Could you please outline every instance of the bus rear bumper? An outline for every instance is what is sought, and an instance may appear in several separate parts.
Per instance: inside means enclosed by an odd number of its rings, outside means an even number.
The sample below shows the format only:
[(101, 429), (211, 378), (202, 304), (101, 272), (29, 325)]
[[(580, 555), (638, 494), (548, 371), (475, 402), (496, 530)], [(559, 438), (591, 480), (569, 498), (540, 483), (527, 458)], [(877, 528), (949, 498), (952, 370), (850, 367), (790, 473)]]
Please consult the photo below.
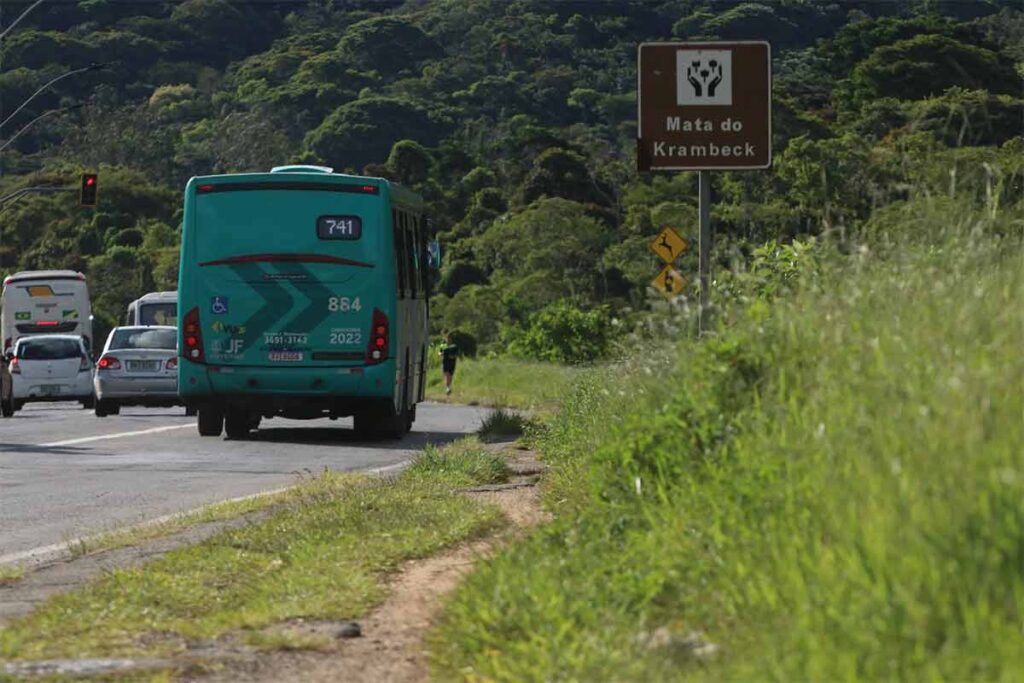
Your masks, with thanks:
[(395, 364), (389, 361), (376, 366), (307, 368), (182, 366), (179, 381), (179, 391), (187, 407), (201, 408), (205, 405), (218, 405), (225, 409), (238, 409), (258, 413), (268, 417), (279, 415), (296, 418), (352, 415), (367, 407), (392, 402), (396, 380)]

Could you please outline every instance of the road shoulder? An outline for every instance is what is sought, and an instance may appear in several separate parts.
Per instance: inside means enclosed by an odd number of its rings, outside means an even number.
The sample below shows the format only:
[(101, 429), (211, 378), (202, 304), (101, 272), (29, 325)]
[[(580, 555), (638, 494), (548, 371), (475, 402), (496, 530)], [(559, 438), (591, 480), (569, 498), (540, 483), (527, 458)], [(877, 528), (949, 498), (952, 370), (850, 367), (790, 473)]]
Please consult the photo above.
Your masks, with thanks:
[[(7, 657), (6, 673), (69, 671), (86, 664), (107, 671), (174, 670), (187, 677), (208, 676), (241, 680), (276, 680), (293, 674), (268, 668), (292, 665), (328, 680), (337, 668), (368, 667), (365, 676), (417, 681), (425, 675), (422, 639), (444, 592), (454, 588), (460, 577), (510, 535), (501, 528), (521, 529), (538, 521), (539, 509), (533, 487), (539, 468), (527, 454), (504, 455), (508, 448), (469, 441), (442, 449), (428, 449), (406, 473), (375, 485), (365, 485), (350, 476), (338, 491), (330, 484), (306, 493), (303, 502), (265, 510), (233, 520), (202, 525), (140, 545), (87, 555), (33, 572), (1, 589), (8, 597), (4, 613), (14, 618), (7, 633), (0, 631), (0, 657)], [(119, 590), (137, 591), (147, 582), (174, 581), (175, 571), (168, 577), (168, 563), (183, 562), (182, 555), (222, 552), (244, 547), (263, 564), (247, 578), (265, 582), (263, 601), (277, 599), (273, 582), (264, 581), (267, 573), (288, 572), (301, 555), (276, 546), (275, 534), (259, 530), (295, 516), (306, 504), (334, 506), (330, 524), (373, 510), (355, 527), (337, 527), (350, 545), (354, 530), (370, 527), (364, 545), (381, 544), (389, 550), (372, 556), (366, 587), (327, 609), (304, 603), (289, 611), (263, 605), (241, 618), (235, 614), (229, 628), (182, 626), (179, 616), (146, 626), (160, 637), (132, 631), (133, 615), (154, 608), (153, 596), (132, 597), (137, 603), (115, 605), (128, 635), (112, 645), (86, 630), (64, 625), (56, 637), (52, 622), (77, 608), (84, 624), (120, 600)], [(203, 575), (202, 560), (186, 558), (178, 569)], [(341, 634), (358, 618), (362, 638), (349, 639)], [(199, 587), (226, 579), (215, 572), (196, 581)], [(92, 658), (53, 662), (67, 651)], [(83, 582), (82, 590), (49, 597)], [(68, 640), (71, 645), (53, 645), (55, 639)], [(340, 574), (349, 568), (330, 564)]]

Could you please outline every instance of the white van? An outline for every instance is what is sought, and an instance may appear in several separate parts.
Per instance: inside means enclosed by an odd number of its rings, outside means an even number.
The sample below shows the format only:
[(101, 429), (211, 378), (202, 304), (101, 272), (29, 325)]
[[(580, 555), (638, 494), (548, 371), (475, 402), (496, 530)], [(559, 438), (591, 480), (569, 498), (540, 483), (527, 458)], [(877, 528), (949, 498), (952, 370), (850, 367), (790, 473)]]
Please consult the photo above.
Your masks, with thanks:
[(132, 302), (128, 306), (124, 325), (131, 326), (149, 326), (160, 325), (177, 326), (177, 301), (178, 297), (176, 291), (167, 291), (163, 292), (151, 292)]
[(91, 349), (93, 343), (92, 314), (89, 295), (85, 277), (82, 273), (68, 270), (21, 271), (5, 278), (0, 296), (0, 333), (3, 339), (3, 353), (7, 353), (13, 349), (18, 339), (23, 336), (46, 334), (66, 334), (82, 336), (87, 349)]

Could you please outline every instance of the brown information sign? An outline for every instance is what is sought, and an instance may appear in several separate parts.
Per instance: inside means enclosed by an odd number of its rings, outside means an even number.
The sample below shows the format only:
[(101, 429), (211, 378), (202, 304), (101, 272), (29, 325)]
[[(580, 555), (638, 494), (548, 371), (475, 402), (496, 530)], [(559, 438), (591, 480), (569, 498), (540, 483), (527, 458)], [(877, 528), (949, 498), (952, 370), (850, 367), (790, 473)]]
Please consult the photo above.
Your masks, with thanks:
[(692, 43), (644, 43), (638, 48), (638, 170), (735, 170), (768, 168), (771, 164), (771, 96), (770, 47), (767, 42), (696, 42)]

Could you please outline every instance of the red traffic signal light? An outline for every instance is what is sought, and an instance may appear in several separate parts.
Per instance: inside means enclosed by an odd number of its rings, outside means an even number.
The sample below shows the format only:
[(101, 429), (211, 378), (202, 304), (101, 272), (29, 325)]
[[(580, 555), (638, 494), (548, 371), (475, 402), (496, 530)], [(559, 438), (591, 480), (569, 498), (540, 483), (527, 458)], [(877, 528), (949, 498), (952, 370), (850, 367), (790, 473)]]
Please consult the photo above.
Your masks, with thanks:
[(98, 174), (92, 173), (85, 173), (81, 175), (80, 205), (84, 207), (95, 207), (97, 202), (98, 182)]

